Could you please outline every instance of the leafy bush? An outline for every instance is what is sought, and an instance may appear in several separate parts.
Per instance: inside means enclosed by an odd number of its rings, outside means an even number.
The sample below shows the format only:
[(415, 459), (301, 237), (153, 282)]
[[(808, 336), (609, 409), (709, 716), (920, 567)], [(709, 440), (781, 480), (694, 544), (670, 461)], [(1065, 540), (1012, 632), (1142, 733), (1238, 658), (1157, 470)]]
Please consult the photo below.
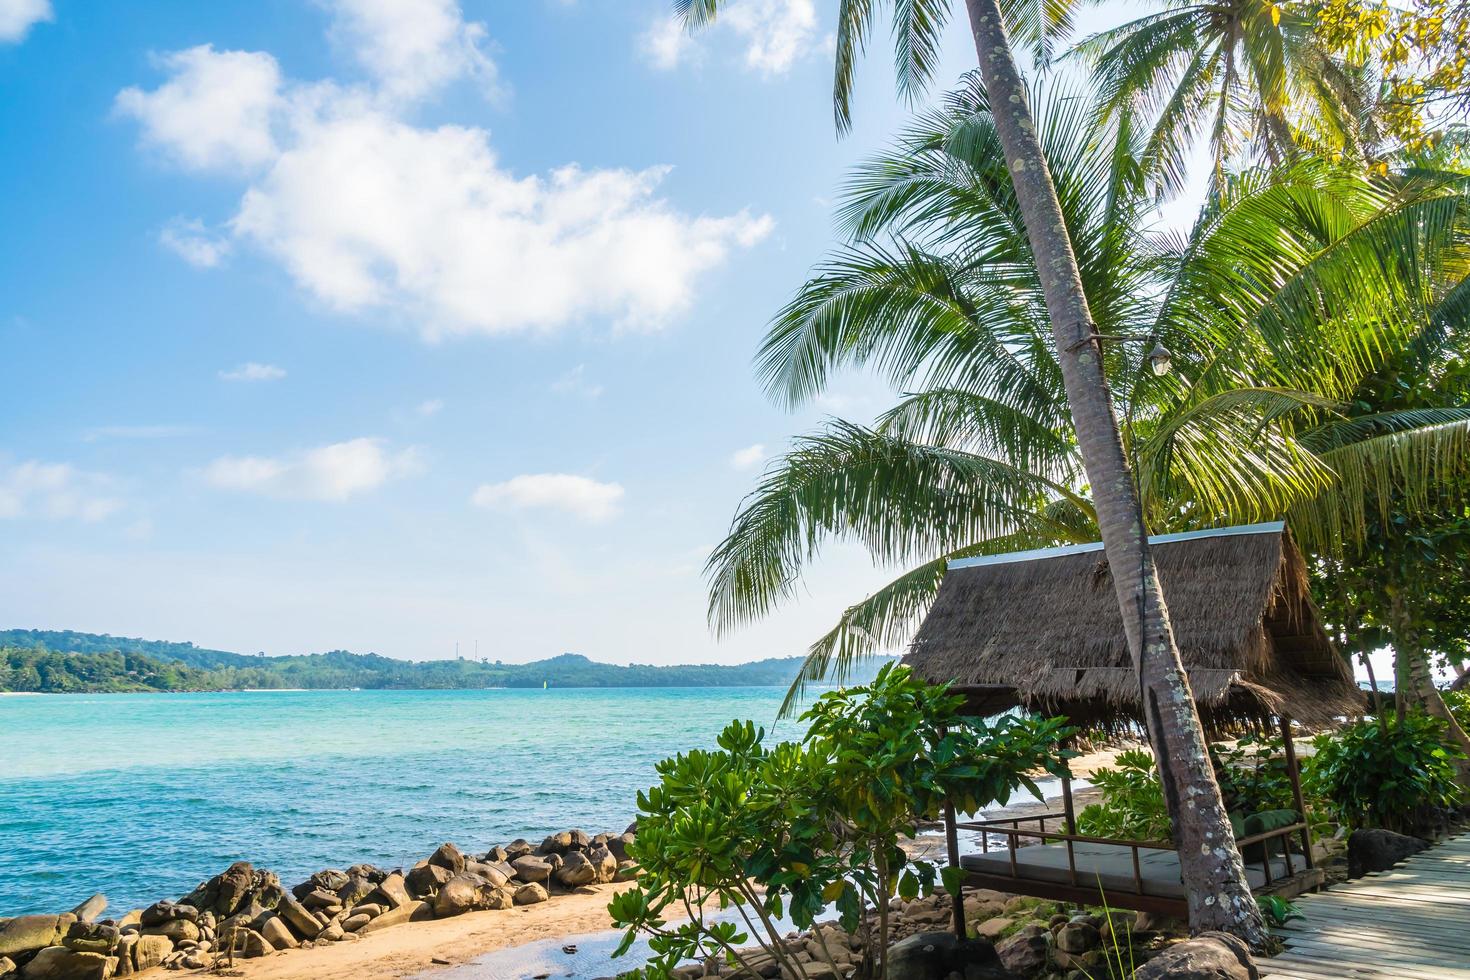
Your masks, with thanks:
[(1238, 740), (1233, 747), (1215, 743), (1209, 748), (1216, 775), (1227, 810), (1250, 814), (1264, 811), (1294, 809), (1295, 805), (1282, 739), (1249, 734)]
[(1470, 731), (1470, 690), (1446, 690), (1441, 692), (1445, 704), (1461, 728)]
[[(737, 951), (753, 937), (788, 977), (805, 980), (809, 972), (786, 953), (777, 921), (784, 913), (797, 928), (809, 928), (828, 903), (835, 902), (844, 928), (853, 933), (876, 909), (879, 929), (872, 948), (885, 951), (890, 898), (932, 893), (941, 875), (933, 863), (909, 858), (898, 844), (924, 820), (938, 819), (947, 798), (964, 812), (1007, 801), (1021, 787), (1041, 796), (1026, 772), (1040, 768), (1061, 775), (1066, 765), (1058, 744), (1072, 733), (1059, 720), (1005, 718), (991, 726), (957, 715), (963, 699), (913, 678), (906, 668), (889, 666), (870, 685), (826, 694), (802, 717), (810, 724), (803, 742), (764, 746), (764, 732), (749, 722), (732, 722), (719, 737), (717, 751), (692, 751), (657, 764), (660, 784), (639, 795), (638, 835), (629, 849), (639, 868), (636, 886), (618, 895), (608, 907), (616, 924), (627, 931), (616, 955), (625, 953), (640, 932), (648, 935), (654, 956), (643, 973), (663, 977), (680, 961), (716, 956), (749, 971), (750, 957)], [(944, 869), (949, 887), (958, 887), (959, 869)], [(739, 918), (714, 921), (713, 912), (732, 909)], [(672, 906), (686, 921), (671, 925), (665, 914)], [(885, 965), (880, 960), (870, 974), (883, 977)]]
[(1078, 831), (1083, 835), (1119, 839), (1165, 842), (1172, 841), (1172, 827), (1153, 756), (1147, 751), (1131, 749), (1120, 753), (1115, 760), (1115, 768), (1098, 770), (1090, 779), (1102, 792), (1102, 801), (1088, 805), (1077, 816)]
[(1339, 822), (1354, 827), (1380, 827), (1401, 832), (1412, 832), (1417, 815), (1427, 808), (1451, 808), (1461, 800), (1454, 761), (1462, 757), (1459, 748), (1444, 741), (1445, 722), (1414, 711), (1401, 722), (1392, 716), (1377, 720), (1362, 720), (1335, 733), (1323, 733), (1314, 740), (1316, 753), (1304, 772), (1304, 780), (1314, 793), (1326, 799), (1328, 807)]

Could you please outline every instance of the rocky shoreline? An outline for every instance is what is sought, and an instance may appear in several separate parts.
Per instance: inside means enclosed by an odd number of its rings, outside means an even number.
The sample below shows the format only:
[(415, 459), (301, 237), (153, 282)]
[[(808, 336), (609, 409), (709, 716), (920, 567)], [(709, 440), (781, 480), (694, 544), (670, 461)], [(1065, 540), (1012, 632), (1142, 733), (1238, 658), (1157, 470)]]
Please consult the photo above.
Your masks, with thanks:
[(472, 856), (448, 842), (406, 871), (359, 864), (345, 870), (325, 869), (287, 889), (274, 873), (239, 861), (177, 900), (165, 899), (115, 918), (102, 918), (109, 902), (98, 893), (67, 913), (0, 919), (0, 980), (108, 980), (153, 968), (200, 969), (278, 952), (346, 942), (405, 923), (448, 918), (479, 910), (504, 910), (552, 901), (585, 886), (628, 879), (632, 866), (626, 851), (634, 836), (629, 832), (594, 835), (575, 829), (551, 835), (535, 846), (523, 838)]

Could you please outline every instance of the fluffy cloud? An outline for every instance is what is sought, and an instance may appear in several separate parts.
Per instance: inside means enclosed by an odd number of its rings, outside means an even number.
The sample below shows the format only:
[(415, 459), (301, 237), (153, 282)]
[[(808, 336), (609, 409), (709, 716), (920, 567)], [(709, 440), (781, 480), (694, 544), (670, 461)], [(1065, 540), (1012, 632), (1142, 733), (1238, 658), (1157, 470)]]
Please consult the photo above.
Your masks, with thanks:
[(53, 12), (50, 0), (0, 0), (0, 43), (17, 43), (24, 39), (30, 28), (40, 22), (53, 20)]
[[(746, 211), (722, 216), (689, 215), (658, 195), (667, 167), (586, 169), (571, 163), (544, 174), (520, 175), (501, 165), (485, 129), (454, 125), (422, 126), (408, 120), (397, 96), (443, 84), (424, 74), (440, 62), (422, 51), (474, 47), (479, 37), (449, 0), (332, 0), (340, 31), (361, 52), (401, 45), (374, 57), (378, 89), (284, 82), (270, 54), (193, 48), (162, 59), (169, 78), (155, 90), (127, 89), (118, 96), (118, 108), (142, 124), (143, 139), (186, 170), (248, 176), (240, 206), (228, 225), (233, 242), (247, 244), (277, 261), (304, 291), (331, 309), (350, 314), (380, 312), (417, 324), (425, 336), (553, 330), (586, 317), (607, 317), (623, 329), (656, 329), (691, 305), (700, 276), (770, 234), (772, 220)], [(405, 9), (428, 9), (422, 36), (398, 37), (392, 28)], [(195, 261), (211, 257), (197, 241), (176, 235)], [(445, 68), (453, 77), (480, 71), (462, 64)]]
[(144, 141), (186, 168), (203, 170), (248, 171), (272, 161), (278, 153), (273, 132), (274, 119), (284, 105), (281, 93), (282, 78), (276, 59), (264, 52), (218, 51), (207, 44), (161, 56), (157, 64), (171, 75), (168, 81), (150, 93), (134, 86), (123, 90), (116, 98), (117, 111), (140, 121)]
[(197, 268), (212, 268), (218, 266), (231, 250), (231, 242), (227, 239), (209, 231), (199, 219), (176, 218), (164, 227), (160, 233), (160, 243)]
[(111, 481), (101, 475), (82, 472), (69, 464), (40, 462), (32, 460), (9, 465), (0, 464), (0, 519), (17, 519), (33, 517), (55, 520), (99, 521), (118, 511), (123, 503), (107, 492)]
[(472, 503), (483, 508), (512, 510), (539, 509), (560, 510), (592, 523), (609, 520), (616, 515), (625, 492), (621, 484), (600, 482), (578, 475), (549, 473), (521, 475), (500, 483), (484, 484), (477, 488), (472, 497)]
[[(725, 7), (709, 29), (711, 33), (732, 36), (743, 48), (744, 61), (747, 68), (767, 76), (784, 75), (798, 60), (818, 47), (818, 24), (814, 0), (735, 0)], [(677, 22), (666, 17), (661, 17), (652, 23), (641, 39), (640, 46), (649, 64), (661, 70), (673, 69), (687, 59), (693, 49), (693, 43)]]
[(465, 21), (456, 0), (326, 0), (334, 15), (333, 35), (348, 46), (362, 67), (377, 80), (380, 92), (389, 99), (418, 100), (461, 78), (474, 78), (492, 95), (496, 87), (496, 67), (483, 48), (487, 35), (484, 25)]
[(255, 362), (246, 362), (233, 369), (219, 371), (219, 377), (223, 380), (237, 382), (262, 382), (279, 380), (285, 377), (287, 373), (284, 369), (274, 365)]
[(418, 472), (420, 467), (414, 450), (390, 452), (380, 439), (359, 438), (277, 457), (249, 456), (225, 456), (213, 460), (203, 472), (204, 481), (220, 489), (254, 493), (280, 498), (326, 501), (341, 501), (357, 494), (375, 489), (390, 480)]
[(737, 470), (749, 470), (759, 465), (766, 457), (766, 450), (763, 444), (758, 443), (738, 450), (731, 454), (729, 458), (730, 466)]

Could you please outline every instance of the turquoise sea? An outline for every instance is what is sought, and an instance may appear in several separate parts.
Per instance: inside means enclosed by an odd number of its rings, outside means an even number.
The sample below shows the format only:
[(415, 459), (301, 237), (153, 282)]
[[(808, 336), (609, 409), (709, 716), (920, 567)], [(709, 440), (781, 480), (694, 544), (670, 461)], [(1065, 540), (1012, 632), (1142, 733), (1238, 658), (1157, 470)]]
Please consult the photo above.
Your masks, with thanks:
[(244, 692), (240, 693), (0, 696), (0, 916), (67, 909), (99, 890), (120, 910), (183, 894), (236, 859), (272, 869), (289, 885), (322, 868), (368, 862), (387, 867), (408, 866), (446, 839), (476, 851), (519, 837), (534, 839), (567, 827), (621, 831), (634, 816), (636, 791), (653, 783), (653, 763), (677, 751), (709, 745), (731, 718), (751, 719), (788, 738), (795, 726), (773, 724), (783, 690), (775, 688), (700, 688), (694, 689)]

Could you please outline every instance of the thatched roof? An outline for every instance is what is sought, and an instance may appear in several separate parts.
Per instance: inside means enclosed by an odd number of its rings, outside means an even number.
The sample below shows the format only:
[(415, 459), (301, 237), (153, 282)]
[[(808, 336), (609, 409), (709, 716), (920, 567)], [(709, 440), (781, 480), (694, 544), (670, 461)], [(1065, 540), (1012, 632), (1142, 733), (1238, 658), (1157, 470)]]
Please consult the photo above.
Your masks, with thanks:
[[(1106, 559), (1100, 543), (956, 561), (951, 564), (938, 595), (904, 660), (917, 674), (934, 682), (948, 681), (970, 697), (972, 710), (989, 715), (1017, 705), (1067, 717), (1087, 727), (1118, 728), (1138, 719), (1139, 692)], [(1215, 733), (1287, 715), (1313, 728), (1330, 726), (1335, 717), (1362, 712), (1363, 696), (1325, 633), (1309, 593), (1306, 563), (1283, 524), (1276, 523), (1150, 538), (1179, 648), (1204, 723)]]

